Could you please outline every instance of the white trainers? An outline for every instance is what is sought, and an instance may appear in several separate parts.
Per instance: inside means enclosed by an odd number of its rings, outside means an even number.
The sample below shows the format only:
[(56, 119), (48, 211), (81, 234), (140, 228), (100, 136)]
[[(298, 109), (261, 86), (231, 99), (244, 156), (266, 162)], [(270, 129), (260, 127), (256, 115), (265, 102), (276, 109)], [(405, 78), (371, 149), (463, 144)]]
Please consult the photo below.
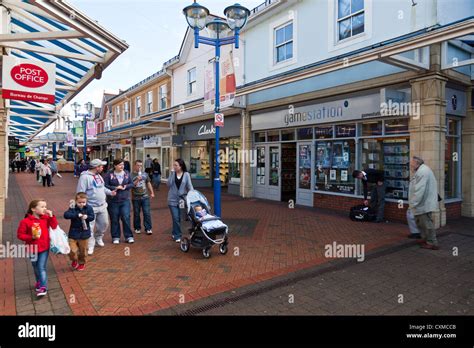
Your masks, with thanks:
[(175, 240), (176, 243), (180, 243), (181, 242), (181, 238), (180, 240), (179, 238)]
[(88, 255), (93, 255), (94, 251), (94, 248), (93, 247), (89, 247), (88, 250)]
[(127, 239), (127, 242), (130, 244), (134, 243), (134, 238), (131, 237)]
[(141, 230), (137, 229), (135, 229), (135, 234), (140, 234), (141, 232)]
[(100, 246), (100, 247), (104, 247), (105, 244), (104, 243), (102, 239), (103, 238), (97, 238), (96, 240), (96, 244)]
[(113, 239), (113, 244), (119, 244), (120, 242), (120, 240), (118, 239)]
[(146, 233), (147, 235), (151, 235), (153, 233), (152, 230), (147, 230)]

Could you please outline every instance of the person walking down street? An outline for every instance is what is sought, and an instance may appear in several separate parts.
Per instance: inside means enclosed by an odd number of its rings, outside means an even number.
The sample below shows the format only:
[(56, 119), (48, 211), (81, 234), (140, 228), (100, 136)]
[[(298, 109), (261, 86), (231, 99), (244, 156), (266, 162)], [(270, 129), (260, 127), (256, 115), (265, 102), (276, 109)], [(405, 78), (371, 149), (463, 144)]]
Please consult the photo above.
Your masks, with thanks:
[[(369, 208), (377, 214), (375, 222), (379, 223), (384, 221), (385, 194), (384, 175), (384, 171), (380, 170), (371, 169), (367, 169), (364, 171), (354, 170), (352, 174), (353, 178), (362, 180), (363, 188), (364, 200), (363, 202), (365, 206), (369, 206)], [(367, 199), (368, 191), (368, 183), (375, 184), (371, 192), (371, 198), (370, 203)]]
[(38, 182), (42, 182), (40, 181), (42, 180), (40, 176), (41, 166), (43, 162), (43, 160), (37, 160), (35, 166), (36, 175), (36, 179)]
[(104, 162), (98, 159), (91, 161), (89, 170), (82, 172), (77, 185), (76, 193), (85, 192), (88, 198), (88, 203), (93, 209), (96, 219), (90, 222), (91, 236), (88, 241), (88, 254), (92, 256), (96, 244), (102, 247), (104, 246), (103, 237), (109, 225), (109, 218), (107, 210), (107, 205), (106, 196), (115, 196), (116, 192), (108, 189), (105, 185), (104, 179), (102, 178), (101, 173), (106, 162)]
[(42, 178), (42, 183), (43, 187), (45, 187), (47, 182), (47, 186), (50, 187), (51, 185), (51, 175), (52, 173), (51, 168), (47, 160), (45, 161), (43, 160), (41, 165), (40, 168), (40, 175)]
[(30, 172), (34, 174), (36, 170), (36, 160), (33, 158), (32, 158), (29, 163)]
[(74, 270), (83, 271), (85, 267), (88, 245), (88, 241), (91, 236), (91, 231), (90, 222), (94, 221), (95, 215), (93, 209), (90, 205), (87, 204), (87, 194), (83, 192), (76, 193), (75, 200), (70, 200), (70, 207), (64, 214), (64, 218), (71, 220), (71, 223), (68, 236), (69, 238), (69, 245), (71, 250), (69, 255), (71, 262), (72, 260), (71, 266)]
[(167, 182), (167, 185), (169, 189), (168, 196), (168, 205), (171, 213), (173, 224), (172, 237), (175, 242), (180, 242), (182, 234), (180, 220), (180, 208), (184, 208), (184, 204), (183, 199), (188, 192), (194, 189), (192, 184), (190, 175), (187, 171), (186, 165), (182, 159), (177, 159), (173, 164), (173, 169)]
[(147, 157), (145, 161), (145, 172), (151, 176), (152, 170), (152, 160), (149, 153), (148, 155), (147, 153)]
[(58, 172), (58, 168), (56, 163), (52, 157), (51, 157), (47, 159), (51, 169), (51, 185), (54, 186), (55, 186), (54, 182), (54, 178)]
[(13, 174), (15, 171), (15, 161), (12, 159), (10, 159), (10, 167)]
[(136, 234), (141, 234), (141, 222), (140, 211), (143, 211), (143, 223), (147, 235), (152, 235), (152, 222), (150, 208), (150, 199), (155, 197), (151, 181), (147, 173), (143, 171), (143, 164), (141, 160), (136, 160), (134, 166), (134, 171), (131, 173), (133, 185), (132, 192), (132, 200), (134, 216), (134, 229)]
[(410, 162), (410, 166), (413, 174), (410, 179), (409, 190), (409, 207), (415, 218), (416, 224), (421, 234), (421, 247), (426, 249), (437, 250), (439, 249), (438, 243), (431, 213), (439, 211), (438, 192), (438, 187), (436, 179), (432, 171), (424, 162), (420, 157), (414, 156)]
[(159, 188), (161, 181), (161, 167), (159, 162), (157, 158), (155, 158), (152, 163), (152, 169), (151, 167), (152, 173), (152, 175), (153, 185), (155, 189), (159, 190)]
[(31, 201), (24, 219), (20, 221), (17, 231), (17, 235), (18, 239), (23, 241), (29, 246), (31, 254), (33, 255), (31, 259), (36, 281), (35, 287), (36, 297), (46, 296), (48, 287), (47, 264), (50, 246), (50, 241), (49, 228), (55, 229), (58, 225), (58, 222), (52, 211), (47, 209), (47, 204), (45, 200), (40, 199)]
[(134, 240), (130, 224), (131, 207), (130, 200), (130, 191), (134, 186), (129, 173), (124, 170), (124, 161), (121, 159), (116, 159), (113, 163), (114, 169), (106, 174), (104, 181), (105, 181), (105, 186), (110, 190), (114, 190), (117, 192), (116, 196), (108, 199), (108, 210), (111, 220), (111, 231), (113, 243), (118, 245), (120, 242), (121, 230), (120, 221), (122, 224), (123, 233), (126, 243), (134, 243)]

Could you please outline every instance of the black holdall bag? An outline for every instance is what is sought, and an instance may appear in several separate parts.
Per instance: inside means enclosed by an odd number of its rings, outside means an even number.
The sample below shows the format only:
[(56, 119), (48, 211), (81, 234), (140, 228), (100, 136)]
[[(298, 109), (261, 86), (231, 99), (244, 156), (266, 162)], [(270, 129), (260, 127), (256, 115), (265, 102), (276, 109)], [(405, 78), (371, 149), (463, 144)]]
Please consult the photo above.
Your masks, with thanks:
[(350, 211), (350, 216), (351, 220), (356, 221), (374, 221), (376, 218), (377, 214), (372, 209), (367, 206), (363, 205), (359, 205), (352, 207)]

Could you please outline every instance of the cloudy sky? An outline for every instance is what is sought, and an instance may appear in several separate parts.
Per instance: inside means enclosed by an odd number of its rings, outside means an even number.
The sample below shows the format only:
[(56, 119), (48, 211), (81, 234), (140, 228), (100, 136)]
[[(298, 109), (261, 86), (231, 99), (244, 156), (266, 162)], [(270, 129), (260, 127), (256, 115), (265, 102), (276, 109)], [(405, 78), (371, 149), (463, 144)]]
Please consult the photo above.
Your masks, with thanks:
[[(126, 89), (161, 69), (163, 63), (178, 54), (187, 27), (187, 23), (182, 13), (182, 9), (186, 6), (192, 4), (193, 0), (140, 0), (136, 1), (122, 0), (68, 0), (71, 4), (121, 39), (126, 41), (130, 47), (109, 66), (104, 72), (101, 80), (95, 80), (84, 89), (72, 102), (76, 101), (83, 105), (89, 101), (100, 107), (103, 91), (116, 92), (120, 89)], [(199, 0), (200, 4), (207, 7), (214, 14), (223, 16), (223, 9), (236, 1), (210, 0)], [(263, 0), (240, 0), (240, 4), (251, 9), (264, 2)], [(67, 112), (71, 112), (69, 107), (65, 107)]]

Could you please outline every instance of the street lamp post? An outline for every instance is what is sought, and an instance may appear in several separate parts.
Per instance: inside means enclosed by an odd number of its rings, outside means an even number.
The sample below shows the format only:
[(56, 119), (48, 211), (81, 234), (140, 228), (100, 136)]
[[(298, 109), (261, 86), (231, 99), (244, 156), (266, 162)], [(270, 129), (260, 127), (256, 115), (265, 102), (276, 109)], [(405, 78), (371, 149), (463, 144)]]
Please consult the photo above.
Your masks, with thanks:
[[(68, 146), (67, 159), (68, 161), (72, 160), (72, 147), (70, 145)], [(67, 135), (69, 136), (70, 129), (71, 129), (70, 125), (73, 124), (68, 115), (66, 122), (65, 122), (67, 125), (68, 133)]]
[[(77, 160), (77, 141), (75, 137), (74, 142), (74, 166), (75, 170), (74, 171), (76, 177), (78, 173), (76, 172)], [(73, 109), (75, 116), (76, 119), (77, 117), (77, 112), (80, 110), (81, 106), (79, 103), (76, 102), (72, 104), (71, 107)], [(85, 158), (84, 159), (85, 161)]]
[[(235, 44), (235, 48), (239, 49), (239, 39), (240, 31), (245, 25), (250, 14), (248, 9), (238, 4), (227, 7), (224, 12), (228, 22), (216, 18), (208, 22), (210, 13), (207, 8), (198, 4), (195, 0), (193, 4), (184, 8), (182, 13), (185, 15), (188, 25), (194, 30), (195, 44), (195, 48), (198, 48), (200, 43), (216, 47), (215, 48), (215, 113), (219, 113), (220, 109), (220, 83), (219, 79), (220, 59), (220, 47), (229, 44)], [(219, 149), (220, 127), (215, 125), (215, 163), (214, 194), (214, 214), (221, 217), (221, 189), (220, 174)], [(216, 38), (199, 36), (199, 32), (206, 27), (210, 32), (215, 34)], [(235, 35), (222, 37), (222, 34), (229, 30), (233, 30)]]
[(84, 114), (84, 124), (83, 128), (84, 132), (84, 149), (83, 155), (84, 153), (84, 159), (86, 159), (87, 155), (87, 117), (88, 115), (92, 115), (92, 112), (94, 107), (92, 103), (91, 102), (87, 102), (85, 105), (85, 107), (88, 113), (86, 114)]

